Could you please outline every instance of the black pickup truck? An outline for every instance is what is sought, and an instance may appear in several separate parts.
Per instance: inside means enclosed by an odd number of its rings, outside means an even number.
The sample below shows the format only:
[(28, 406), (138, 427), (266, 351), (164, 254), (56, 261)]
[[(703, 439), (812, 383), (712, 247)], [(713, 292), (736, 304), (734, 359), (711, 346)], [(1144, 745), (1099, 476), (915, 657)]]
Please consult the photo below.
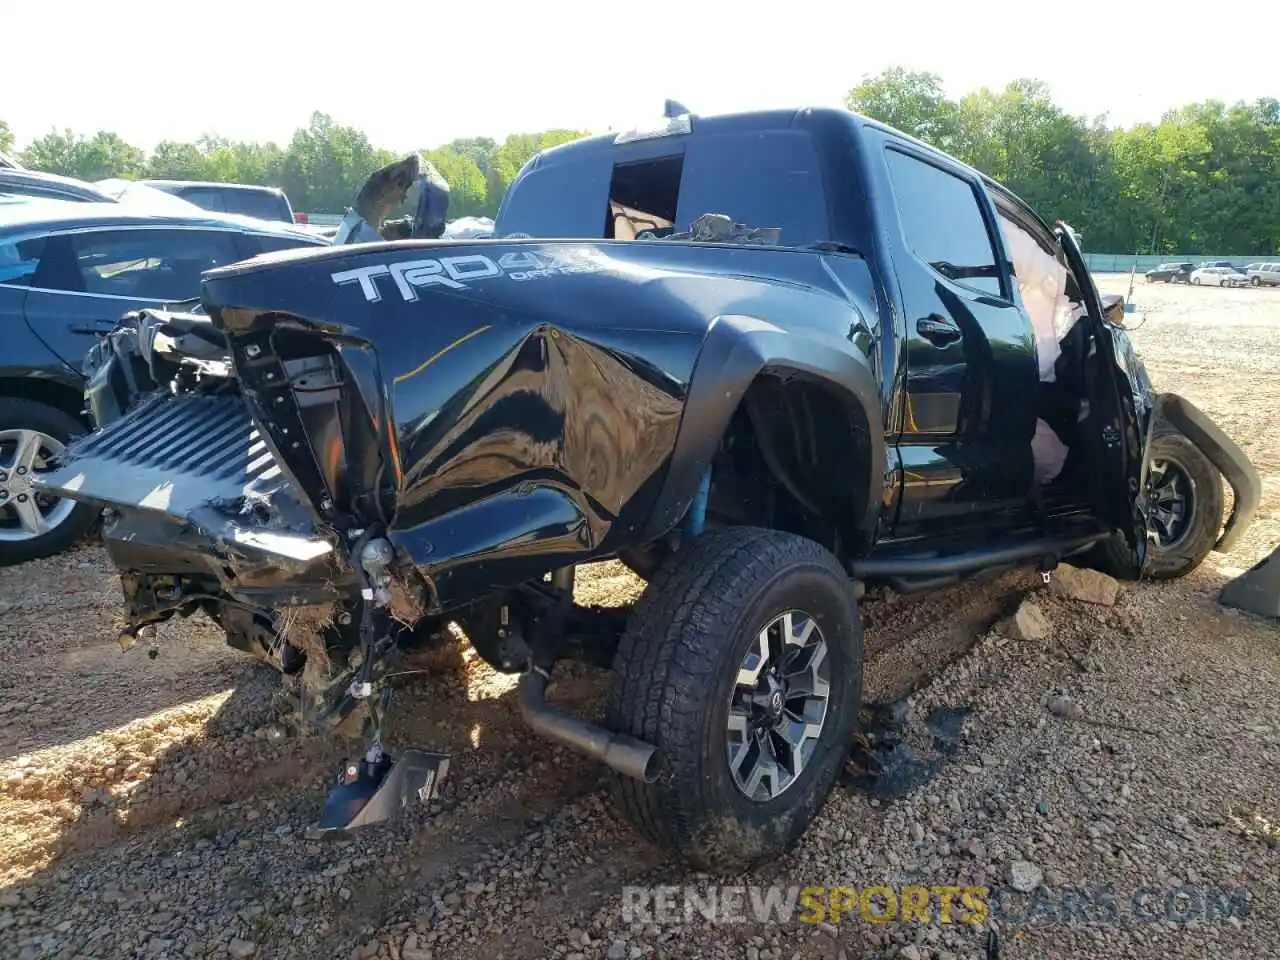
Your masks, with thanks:
[[(338, 776), (321, 828), (359, 827), (434, 789), (442, 759), (408, 750), (394, 764), (378, 740), (389, 668), (406, 645), (434, 642), (453, 621), (495, 669), (520, 674), (520, 708), (537, 731), (601, 759), (614, 773), (618, 803), (642, 833), (704, 867), (758, 862), (793, 843), (831, 790), (859, 718), (863, 650), (857, 598), (866, 583), (914, 591), (1015, 564), (1095, 563), (1121, 577), (1179, 576), (1239, 538), (1258, 502), (1259, 478), (1241, 452), (1188, 401), (1154, 392), (1124, 330), (1124, 302), (1099, 295), (1069, 227), (1051, 227), (1002, 186), (926, 145), (859, 115), (821, 108), (702, 118), (674, 109), (656, 129), (583, 139), (533, 157), (504, 196), (492, 239), (460, 242), (414, 239), (270, 254), (205, 273), (200, 310), (131, 315), (86, 361), (97, 428), (39, 481), (53, 493), (105, 506), (104, 538), (122, 574), (130, 637), (162, 619), (205, 611), (226, 629), (228, 640), (295, 677), (318, 723), (364, 718), (373, 745)], [(612, 668), (616, 677), (602, 725), (551, 707), (544, 695), (556, 662), (569, 657)], [(574, 566), (618, 557), (649, 582), (629, 613), (574, 604)], [(438, 237), (443, 224), (438, 186), (424, 180), (412, 237)], [(1232, 513), (1224, 524), (1222, 475), (1236, 488)]]

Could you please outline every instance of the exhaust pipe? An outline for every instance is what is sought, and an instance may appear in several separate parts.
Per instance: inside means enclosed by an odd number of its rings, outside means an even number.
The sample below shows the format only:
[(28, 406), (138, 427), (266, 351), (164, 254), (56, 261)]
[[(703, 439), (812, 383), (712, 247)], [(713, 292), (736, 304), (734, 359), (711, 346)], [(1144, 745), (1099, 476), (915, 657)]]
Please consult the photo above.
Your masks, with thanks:
[(548, 704), (545, 697), (550, 678), (548, 673), (533, 666), (520, 680), (519, 703), (524, 720), (538, 734), (568, 746), (604, 763), (621, 774), (646, 782), (653, 782), (657, 779), (658, 755), (657, 748), (624, 734), (614, 733), (570, 715)]

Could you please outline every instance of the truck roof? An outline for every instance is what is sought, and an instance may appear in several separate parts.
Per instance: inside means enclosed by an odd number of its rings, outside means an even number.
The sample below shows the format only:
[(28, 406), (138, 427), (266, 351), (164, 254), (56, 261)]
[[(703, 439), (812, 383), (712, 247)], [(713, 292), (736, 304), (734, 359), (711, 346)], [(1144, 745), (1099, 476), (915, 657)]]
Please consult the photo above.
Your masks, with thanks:
[[(534, 155), (523, 167), (509, 188), (509, 195), (529, 173), (554, 169), (560, 165), (590, 162), (595, 155), (606, 156), (615, 152), (633, 153), (637, 144), (647, 141), (659, 144), (665, 140), (803, 128), (816, 131), (837, 131), (844, 136), (832, 136), (832, 143), (844, 139), (840, 146), (847, 146), (849, 136), (858, 137), (864, 128), (873, 128), (905, 141), (968, 172), (987, 186), (995, 199), (1015, 208), (1019, 214), (1033, 221), (1047, 231), (1051, 229), (1039, 213), (1007, 187), (982, 172), (937, 147), (865, 115), (842, 108), (818, 105), (709, 115), (685, 114), (659, 119), (648, 128), (606, 133), (582, 138), (549, 148)], [(662, 149), (655, 146), (655, 155)]]
[(815, 126), (824, 121), (857, 127), (868, 126), (893, 134), (931, 152), (941, 155), (981, 176), (981, 172), (930, 144), (870, 117), (847, 109), (821, 106), (797, 107), (707, 115), (689, 115), (689, 128), (664, 132), (662, 123), (654, 123), (652, 130), (612, 132), (586, 137), (548, 148), (536, 155), (530, 162), (550, 163), (577, 158), (586, 153), (611, 150), (639, 139), (659, 140), (668, 136), (696, 136), (785, 129), (802, 125)]
[(802, 107), (798, 108), (730, 113), (703, 116), (693, 115), (689, 116), (690, 129), (678, 129), (668, 133), (663, 131), (664, 122), (654, 122), (652, 130), (626, 131), (622, 132), (614, 131), (582, 138), (545, 149), (532, 157), (528, 164), (537, 165), (556, 163), (581, 158), (585, 153), (610, 152), (626, 143), (641, 139), (659, 140), (669, 136), (697, 136), (721, 133), (784, 129), (794, 126), (799, 118), (806, 115), (817, 116), (828, 114), (846, 123), (851, 117), (854, 121), (875, 122), (850, 111), (823, 107)]

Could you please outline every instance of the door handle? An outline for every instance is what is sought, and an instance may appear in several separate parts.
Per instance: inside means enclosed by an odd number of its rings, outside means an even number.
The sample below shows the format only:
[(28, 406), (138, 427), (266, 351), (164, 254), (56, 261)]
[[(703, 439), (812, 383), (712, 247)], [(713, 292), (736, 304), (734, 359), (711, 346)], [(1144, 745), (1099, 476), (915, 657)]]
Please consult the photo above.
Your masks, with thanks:
[(954, 322), (937, 314), (932, 314), (917, 320), (916, 328), (919, 335), (937, 346), (945, 346), (962, 338), (962, 332)]
[(85, 335), (97, 335), (110, 333), (117, 326), (118, 321), (103, 320), (94, 320), (91, 325), (74, 325), (67, 328), (73, 333)]

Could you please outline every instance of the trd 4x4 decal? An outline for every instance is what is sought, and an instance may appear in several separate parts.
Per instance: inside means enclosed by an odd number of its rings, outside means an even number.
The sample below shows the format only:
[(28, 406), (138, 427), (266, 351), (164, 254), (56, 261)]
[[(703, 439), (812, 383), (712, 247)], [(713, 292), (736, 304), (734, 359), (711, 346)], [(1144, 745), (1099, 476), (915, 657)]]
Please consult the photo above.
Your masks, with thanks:
[(418, 301), (417, 288), (436, 285), (457, 290), (467, 289), (472, 282), (501, 276), (517, 282), (541, 279), (551, 276), (599, 272), (605, 269), (603, 254), (593, 249), (567, 250), (508, 251), (496, 257), (474, 254), (407, 260), (375, 264), (330, 274), (336, 285), (358, 284), (367, 302), (379, 302), (383, 297), (377, 278), (389, 277), (405, 302)]

